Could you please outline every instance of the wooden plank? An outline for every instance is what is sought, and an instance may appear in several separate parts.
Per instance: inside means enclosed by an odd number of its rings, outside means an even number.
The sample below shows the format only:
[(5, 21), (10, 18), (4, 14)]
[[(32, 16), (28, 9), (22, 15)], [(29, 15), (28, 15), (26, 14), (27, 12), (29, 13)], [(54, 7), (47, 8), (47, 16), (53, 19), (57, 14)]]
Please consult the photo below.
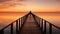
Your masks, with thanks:
[(41, 33), (40, 29), (36, 23), (33, 17), (32, 16), (30, 17), (29, 15), (22, 29), (21, 30), (20, 34), (42, 34), (42, 31)]

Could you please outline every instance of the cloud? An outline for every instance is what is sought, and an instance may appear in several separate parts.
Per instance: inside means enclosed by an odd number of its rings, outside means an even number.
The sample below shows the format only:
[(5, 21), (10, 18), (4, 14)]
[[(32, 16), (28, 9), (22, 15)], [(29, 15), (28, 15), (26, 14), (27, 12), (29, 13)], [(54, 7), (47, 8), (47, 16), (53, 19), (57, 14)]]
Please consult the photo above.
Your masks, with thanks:
[(60, 0), (54, 0), (59, 2), (60, 2)]
[(0, 0), (0, 8), (5, 8), (17, 5), (24, 5), (20, 2), (25, 0), (23, 0)]
[(10, 1), (12, 0), (0, 0), (0, 2), (3, 2)]
[[(50, 8), (51, 7), (52, 8), (52, 7), (57, 7), (58, 6), (58, 7), (60, 6), (59, 4), (60, 4), (60, 2), (59, 3), (56, 0), (3, 0), (2, 1), (0, 0), (1, 3), (0, 3), (0, 8), (9, 8), (9, 7), (15, 6), (15, 5), (24, 6), (28, 8), (30, 7), (30, 8), (33, 8), (34, 7), (34, 8), (37, 7), (37, 8), (42, 7), (43, 8), (43, 7)], [(18, 7), (18, 6), (17, 6)], [(42, 6), (43, 6), (43, 7)], [(52, 6), (52, 7), (51, 7)]]
[(24, 0), (0, 0), (0, 2), (4, 2), (11, 1), (26, 1)]
[(26, 1), (24, 0), (18, 0), (21, 1)]

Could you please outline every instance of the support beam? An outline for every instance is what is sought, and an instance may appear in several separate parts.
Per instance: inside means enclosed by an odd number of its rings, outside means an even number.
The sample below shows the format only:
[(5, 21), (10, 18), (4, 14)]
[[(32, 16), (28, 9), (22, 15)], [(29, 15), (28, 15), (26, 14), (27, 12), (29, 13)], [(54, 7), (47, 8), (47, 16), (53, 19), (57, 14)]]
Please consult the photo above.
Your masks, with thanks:
[(52, 25), (53, 24), (49, 23), (49, 34), (52, 34)]
[(0, 30), (0, 34), (4, 34), (4, 30)]
[(18, 34), (18, 20), (16, 20), (16, 34)]
[(19, 32), (20, 30), (20, 17), (19, 19)]
[(43, 31), (43, 19), (41, 19), (41, 28)]
[(21, 26), (22, 24), (22, 16), (21, 18)]
[(11, 34), (13, 34), (13, 22), (11, 25)]
[(46, 21), (44, 19), (44, 34), (46, 34)]
[(39, 27), (40, 25), (40, 18), (39, 20)]

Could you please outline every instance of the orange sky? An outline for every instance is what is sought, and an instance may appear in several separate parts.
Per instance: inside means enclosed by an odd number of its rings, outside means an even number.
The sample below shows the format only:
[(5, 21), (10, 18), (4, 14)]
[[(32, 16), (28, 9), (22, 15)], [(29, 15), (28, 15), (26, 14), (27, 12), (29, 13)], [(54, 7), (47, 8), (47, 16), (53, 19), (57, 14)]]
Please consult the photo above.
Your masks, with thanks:
[(30, 11), (37, 12), (60, 12), (60, 1), (58, 0), (0, 0), (0, 12), (26, 12), (32, 10)]

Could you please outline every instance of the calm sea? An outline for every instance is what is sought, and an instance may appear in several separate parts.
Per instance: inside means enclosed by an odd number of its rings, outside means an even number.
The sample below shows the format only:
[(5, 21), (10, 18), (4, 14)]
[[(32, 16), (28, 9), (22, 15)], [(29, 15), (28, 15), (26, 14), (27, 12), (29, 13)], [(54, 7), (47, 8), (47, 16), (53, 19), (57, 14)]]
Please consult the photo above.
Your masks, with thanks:
[[(21, 12), (17, 13), (19, 12), (15, 13), (11, 13), (5, 12), (7, 13), (0, 13), (0, 29), (4, 27), (15, 20), (22, 17), (23, 16), (29, 12)], [(44, 19), (57, 26), (60, 27), (60, 13), (56, 13), (52, 12), (48, 13), (50, 12), (45, 13), (47, 12), (32, 12), (36, 15), (39, 16), (39, 17)]]
[[(8, 24), (21, 17), (28, 13), (29, 12), (18, 12), (20, 13), (16, 12), (18, 13), (0, 13), (0, 28), (2, 26), (6, 26)], [(60, 27), (60, 13), (45, 13), (41, 12), (43, 13), (38, 12), (34, 12), (34, 14), (50, 22), (53, 24), (57, 25), (56, 26)]]

